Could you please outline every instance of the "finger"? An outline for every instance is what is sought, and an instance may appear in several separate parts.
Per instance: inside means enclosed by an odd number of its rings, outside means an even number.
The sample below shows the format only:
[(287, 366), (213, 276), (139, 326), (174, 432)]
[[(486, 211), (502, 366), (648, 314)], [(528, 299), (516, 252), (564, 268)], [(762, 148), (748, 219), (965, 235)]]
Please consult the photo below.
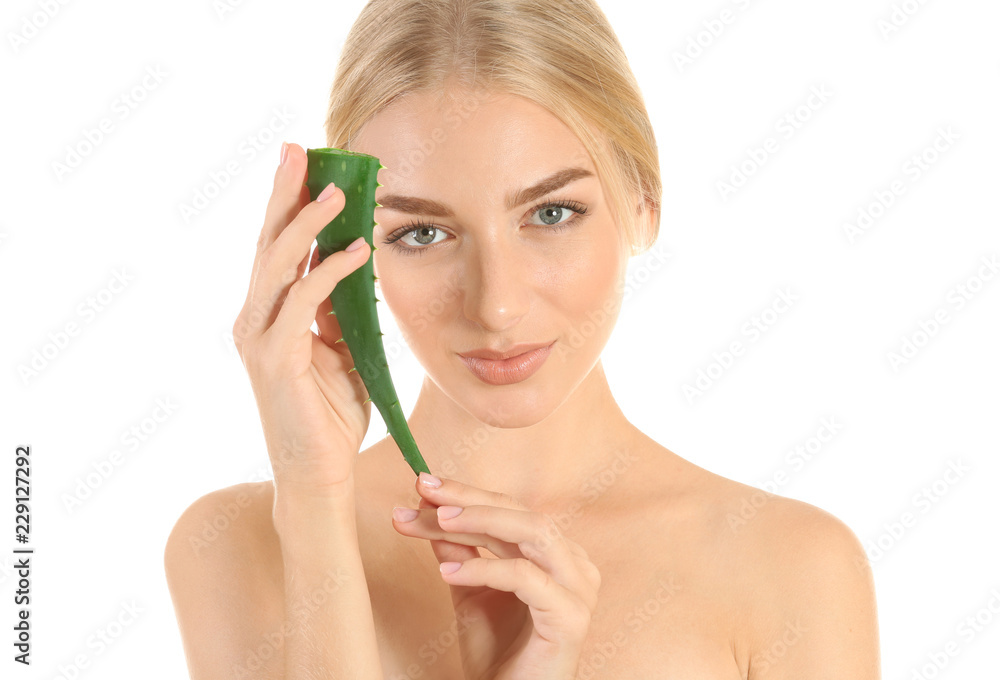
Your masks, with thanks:
[(447, 508), (438, 508), (438, 522), (447, 533), (448, 540), (464, 542), (455, 538), (456, 535), (476, 537), (486, 535), (491, 542), (494, 537), (502, 540), (500, 546), (515, 545), (517, 549), (513, 555), (497, 555), (504, 558), (524, 556), (549, 574), (558, 583), (583, 599), (592, 610), (596, 607), (601, 578), (598, 568), (590, 561), (582, 547), (564, 536), (552, 518), (546, 514), (488, 506), (470, 506), (449, 520), (439, 516)]
[(249, 300), (249, 304), (257, 322), (251, 322), (250, 333), (261, 334), (272, 325), (292, 285), (300, 279), (300, 275), (309, 259), (309, 246), (319, 233), (343, 209), (345, 200), (342, 190), (336, 189), (322, 201), (317, 200), (307, 204), (279, 235), (275, 241), (259, 254)]
[[(317, 326), (319, 337), (330, 347), (339, 351), (343, 344), (338, 342), (342, 336), (342, 331), (338, 320), (332, 309), (332, 301), (329, 294), (317, 308), (314, 320)], [(308, 270), (310, 273), (320, 264), (318, 247), (313, 249)]]
[[(340, 251), (333, 253), (308, 274), (290, 286), (273, 323), (275, 331), (282, 334), (295, 334), (310, 332), (310, 327), (316, 316), (318, 307), (327, 300), (337, 284), (364, 264), (370, 254), (370, 249), (365, 241), (360, 248), (354, 251)], [(337, 341), (330, 340), (329, 336), (323, 341), (329, 344)]]
[(450, 585), (469, 587), (483, 586), (515, 594), (520, 600), (533, 609), (532, 616), (536, 631), (545, 638), (555, 631), (574, 638), (586, 635), (592, 615), (592, 609), (584, 600), (554, 580), (537, 565), (525, 558), (507, 559), (473, 558), (463, 562), (456, 572), (441, 575)]
[(430, 543), (433, 551), (439, 563), (448, 562), (463, 562), (467, 560), (482, 557), (478, 549), (479, 548), (455, 543), (445, 540), (431, 540)]
[[(421, 499), (421, 506), (417, 509), (418, 514), (415, 519), (408, 521), (398, 521), (393, 514), (393, 526), (400, 533), (410, 537), (426, 539), (432, 541), (441, 540), (474, 548), (480, 547), (489, 551), (492, 555), (505, 558), (518, 558), (524, 556), (516, 545), (497, 540), (495, 537), (483, 533), (473, 534), (465, 534), (449, 532), (441, 527), (437, 518), (437, 507), (428, 503), (427, 508), (423, 504), (428, 501)], [(473, 556), (480, 556), (477, 551)]]
[[(508, 494), (488, 491), (447, 478), (437, 478), (441, 486), (435, 487), (427, 484), (431, 476), (421, 472), (415, 482), (418, 493), (436, 506), (449, 505), (464, 507), (475, 504), (492, 506), (527, 511), (527, 507)], [(500, 553), (488, 548), (500, 557), (511, 558), (518, 557), (523, 554), (519, 549), (515, 552), (508, 548)], [(577, 557), (590, 561), (581, 547), (574, 543), (567, 548)], [(476, 545), (486, 547), (482, 539)], [(466, 541), (469, 537), (463, 537)]]
[(248, 336), (259, 335), (270, 326), (277, 313), (278, 304), (284, 299), (290, 286), (299, 278), (308, 259), (308, 246), (322, 228), (338, 214), (344, 205), (344, 193), (338, 189), (324, 201), (310, 201), (310, 194), (304, 183), (308, 162), (306, 152), (297, 145), (287, 145), (286, 159), (275, 174), (275, 186), (265, 214), (265, 223), (259, 239), (250, 289), (245, 311), (240, 314), (251, 318), (244, 323), (248, 328)]
[(265, 322), (269, 310), (254, 306), (253, 292), (259, 275), (261, 256), (271, 245), (280, 233), (310, 200), (308, 189), (304, 185), (306, 162), (305, 153), (299, 145), (287, 144), (284, 163), (279, 163), (275, 173), (272, 192), (266, 209), (263, 227), (258, 239), (254, 260), (249, 278), (247, 296), (234, 328), (234, 339), (238, 347), (251, 335), (257, 335), (266, 327)]
[(421, 471), (415, 481), (416, 487), (420, 496), (426, 498), (436, 505), (453, 505), (463, 507), (471, 505), (487, 505), (520, 510), (529, 510), (526, 506), (508, 494), (484, 490), (458, 481), (446, 478), (438, 478), (441, 483), (439, 487), (433, 487), (426, 483), (431, 476)]
[(288, 144), (284, 165), (280, 163), (275, 173), (273, 188), (265, 213), (264, 223), (257, 245), (258, 256), (268, 248), (277, 238), (281, 232), (310, 200), (308, 189), (304, 184), (307, 164), (306, 152), (297, 144)]
[[(502, 545), (515, 545), (518, 552), (552, 575), (557, 582), (569, 588), (578, 587), (580, 580), (579, 558), (570, 548), (555, 522), (546, 514), (529, 511), (482, 505), (472, 505), (463, 508), (461, 513), (451, 518), (441, 517), (450, 506), (440, 507), (436, 510), (439, 525), (447, 532), (447, 540), (465, 543), (464, 536), (474, 540), (481, 536), (500, 540)], [(498, 557), (507, 558), (518, 556), (497, 553)]]

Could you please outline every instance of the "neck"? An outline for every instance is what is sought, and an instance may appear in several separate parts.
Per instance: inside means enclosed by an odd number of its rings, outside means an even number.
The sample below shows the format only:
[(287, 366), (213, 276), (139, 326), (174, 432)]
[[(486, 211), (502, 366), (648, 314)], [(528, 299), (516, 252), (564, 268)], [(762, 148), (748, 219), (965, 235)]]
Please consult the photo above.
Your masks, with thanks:
[[(602, 364), (598, 360), (593, 369), (567, 399), (541, 421), (535, 422), (526, 407), (496, 399), (486, 414), (475, 415), (459, 405), (426, 376), (408, 423), (430, 469), (435, 474), (487, 490), (506, 493), (536, 511), (565, 511), (587, 493), (588, 485), (615, 463), (616, 458), (637, 459), (637, 429), (626, 419), (611, 393)], [(531, 421), (524, 427), (520, 421)]]

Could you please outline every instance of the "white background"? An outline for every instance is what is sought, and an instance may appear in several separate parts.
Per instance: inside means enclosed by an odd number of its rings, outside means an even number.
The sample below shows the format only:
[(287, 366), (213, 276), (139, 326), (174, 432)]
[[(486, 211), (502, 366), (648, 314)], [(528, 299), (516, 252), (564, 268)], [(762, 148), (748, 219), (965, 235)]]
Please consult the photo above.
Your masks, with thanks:
[[(1000, 277), (976, 280), (984, 258), (1000, 258), (997, 206), (1000, 45), (995, 37), (1000, 5), (986, 0), (904, 3), (913, 14), (887, 35), (878, 26), (894, 13), (891, 0), (648, 3), (617, 0), (601, 3), (627, 51), (656, 129), (665, 193), (658, 253), (634, 258), (628, 299), (603, 359), (616, 397), (630, 419), (661, 444), (715, 473), (817, 505), (845, 521), (870, 550), (878, 594), (884, 678), (913, 679), (952, 640), (958, 650), (937, 678), (984, 677), (1000, 641), (1000, 551), (996, 543)], [(176, 518), (194, 499), (211, 490), (268, 476), (268, 463), (252, 391), (228, 333), (246, 295), (251, 263), (282, 140), (325, 147), (322, 125), (340, 46), (362, 2), (286, 3), (241, 2), (221, 16), (209, 0), (157, 4), (102, 1), (60, 5), (49, 19), (36, 1), (10, 0), (3, 9), (0, 270), (2, 278), (2, 521), (10, 532), (0, 548), (0, 622), (4, 678), (66, 678), (77, 654), (88, 659), (80, 678), (186, 677), (185, 661), (162, 569), (163, 544)], [(32, 666), (12, 662), (15, 578), (12, 574), (14, 448), (32, 446)], [(422, 374), (383, 304), (379, 306), (392, 372), (406, 413), (412, 408)], [(756, 342), (741, 330), (786, 288), (798, 298)], [(233, 160), (240, 169), (197, 216), (185, 221), (179, 210)], [(906, 191), (853, 239), (844, 228), (897, 179)], [(802, 466), (785, 455), (814, 436), (825, 417), (843, 427)], [(106, 651), (89, 644), (133, 600), (141, 612)], [(121, 463), (72, 510), (64, 500), (117, 450)], [(111, 128), (68, 174), (53, 169), (106, 118)], [(251, 158), (239, 149), (266, 128), (276, 109), (294, 117)], [(158, 399), (177, 407), (131, 447), (122, 435), (152, 416)], [(718, 188), (745, 160), (752, 175), (726, 200)], [(689, 401), (683, 391), (703, 369), (716, 376), (702, 396)], [(764, 146), (770, 136), (778, 146), (761, 167), (751, 168), (747, 150)], [(904, 337), (923, 345), (905, 364), (893, 366), (888, 353), (901, 351)], [(710, 364), (736, 340), (745, 352), (723, 371)], [(972, 640), (958, 632), (964, 618), (980, 613), (986, 623)], [(801, 125), (789, 139), (775, 124), (798, 110)], [(681, 67), (675, 59), (701, 33), (702, 51)], [(726, 8), (733, 20), (715, 37), (704, 28)], [(949, 319), (928, 337), (917, 332), (940, 309)], [(813, 86), (832, 93), (816, 110), (804, 109)], [(958, 135), (947, 150), (932, 151), (940, 128)], [(385, 436), (385, 427), (374, 409), (367, 445)], [(120, 98), (136, 89), (142, 100), (123, 118)], [(952, 300), (959, 284), (976, 290), (960, 309)], [(96, 316), (80, 313), (90, 296), (105, 300)], [(165, 74), (151, 89), (141, 85), (148, 68)], [(78, 330), (61, 348), (53, 341), (70, 323)], [(916, 178), (912, 157), (924, 154), (930, 161)], [(935, 503), (917, 502), (917, 494), (936, 487)], [(960, 477), (945, 477), (951, 464), (968, 468)], [(889, 533), (909, 511), (912, 525)], [(129, 282), (108, 293), (117, 272)]]

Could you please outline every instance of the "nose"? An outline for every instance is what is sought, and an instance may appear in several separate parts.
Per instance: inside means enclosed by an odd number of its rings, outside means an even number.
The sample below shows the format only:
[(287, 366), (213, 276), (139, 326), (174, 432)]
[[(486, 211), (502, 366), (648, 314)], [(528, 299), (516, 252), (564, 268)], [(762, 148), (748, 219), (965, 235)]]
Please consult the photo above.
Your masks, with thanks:
[(526, 269), (526, 260), (523, 253), (518, 254), (516, 244), (500, 241), (479, 246), (471, 253), (465, 267), (465, 283), (464, 312), (467, 317), (489, 331), (501, 332), (516, 326), (527, 313), (530, 303), (530, 288), (532, 277)]

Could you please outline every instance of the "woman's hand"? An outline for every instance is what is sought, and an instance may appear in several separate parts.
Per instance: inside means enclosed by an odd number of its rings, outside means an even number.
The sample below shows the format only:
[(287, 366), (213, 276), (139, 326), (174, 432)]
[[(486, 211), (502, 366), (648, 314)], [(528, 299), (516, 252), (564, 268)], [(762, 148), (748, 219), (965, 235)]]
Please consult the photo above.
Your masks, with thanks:
[[(328, 298), (337, 283), (364, 264), (371, 252), (366, 242), (357, 250), (336, 252), (320, 263), (317, 248), (310, 259), (310, 248), (317, 235), (346, 205), (343, 191), (330, 185), (328, 192), (313, 202), (306, 186), (307, 155), (300, 145), (289, 144), (277, 170), (258, 243), (247, 298), (233, 326), (234, 342), (247, 371), (258, 406), (278, 495), (324, 495), (353, 483), (354, 463), (370, 421), (371, 406), (366, 388), (356, 371), (346, 343), (338, 342), (342, 334)], [(320, 335), (310, 331), (314, 320)]]
[[(421, 482), (431, 476), (421, 473), (415, 484), (421, 497), (417, 518), (408, 522), (399, 521), (394, 510), (393, 527), (406, 536), (429, 539), (439, 563), (461, 562), (458, 571), (441, 575), (450, 586), (457, 621), (469, 622), (459, 640), (466, 680), (572, 680), (576, 673), (598, 597), (601, 575), (582, 547), (563, 536), (552, 519), (545, 514), (533, 512), (506, 494), (494, 493), (447, 479), (436, 489)], [(498, 559), (481, 557), (477, 546), (487, 548)], [(447, 508), (462, 508), (460, 515), (445, 519)]]

